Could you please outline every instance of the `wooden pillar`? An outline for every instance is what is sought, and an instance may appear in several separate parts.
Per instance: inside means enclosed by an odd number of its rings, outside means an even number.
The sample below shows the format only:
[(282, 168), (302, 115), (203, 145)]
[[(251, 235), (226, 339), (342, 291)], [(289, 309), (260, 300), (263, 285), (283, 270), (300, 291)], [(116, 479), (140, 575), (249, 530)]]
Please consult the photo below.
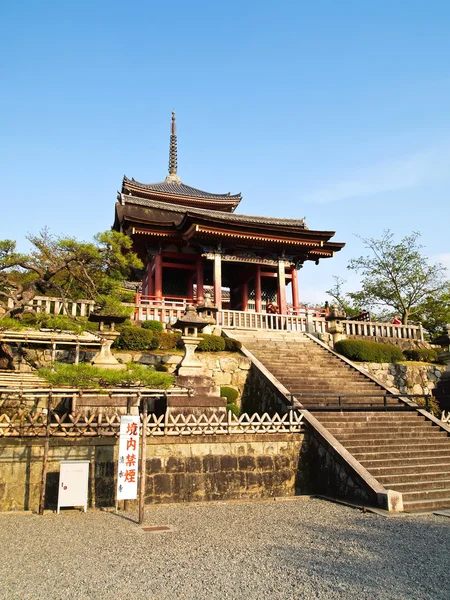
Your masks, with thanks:
[(246, 312), (248, 309), (248, 284), (249, 283), (245, 282), (241, 284), (241, 309)]
[(147, 271), (147, 293), (150, 297), (151, 301), (152, 300), (155, 293), (154, 276), (153, 269), (154, 263), (154, 259), (152, 259), (151, 263), (149, 263)]
[(188, 298), (190, 303), (193, 303), (194, 290), (193, 283), (194, 277), (194, 273), (193, 273), (188, 276), (187, 287), (187, 292)]
[(261, 284), (261, 269), (260, 265), (256, 265), (255, 274), (255, 310), (258, 314), (262, 312), (262, 307)]
[(214, 271), (213, 275), (214, 285), (214, 303), (220, 311), (222, 308), (222, 284), (221, 261), (221, 254), (214, 254)]
[(298, 309), (299, 307), (299, 303), (298, 284), (297, 271), (295, 267), (291, 267), (291, 272), (292, 294), (292, 298), (294, 314)]
[(197, 278), (196, 276), (197, 281), (197, 304), (202, 303), (204, 299), (204, 275), (203, 260), (201, 256), (197, 256)]
[(277, 292), (278, 304), (281, 314), (286, 314), (287, 310), (286, 301), (286, 289), (285, 266), (284, 261), (278, 260), (278, 288)]
[(162, 256), (161, 252), (158, 252), (155, 257), (155, 287), (154, 294), (156, 300), (161, 300), (162, 298)]

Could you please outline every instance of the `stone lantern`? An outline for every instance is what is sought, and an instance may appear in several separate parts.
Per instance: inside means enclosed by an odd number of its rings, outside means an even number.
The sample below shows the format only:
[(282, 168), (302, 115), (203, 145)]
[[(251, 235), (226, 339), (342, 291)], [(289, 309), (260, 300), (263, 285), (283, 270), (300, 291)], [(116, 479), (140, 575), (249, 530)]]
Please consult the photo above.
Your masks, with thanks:
[(196, 308), (192, 305), (188, 305), (183, 316), (176, 321), (172, 326), (173, 329), (177, 329), (182, 331), (182, 339), (184, 347), (184, 355), (178, 367), (178, 374), (188, 376), (201, 374), (202, 365), (201, 361), (194, 354), (197, 347), (200, 341), (197, 335), (210, 323), (197, 314)]
[(198, 315), (204, 319), (207, 323), (203, 331), (208, 334), (213, 333), (213, 327), (216, 323), (216, 315), (218, 311), (217, 306), (212, 302), (211, 297), (211, 292), (208, 290), (204, 290), (204, 302), (197, 306), (197, 311)]
[(89, 321), (98, 323), (99, 331), (99, 336), (101, 339), (101, 349), (95, 356), (91, 362), (92, 365), (104, 368), (119, 370), (126, 369), (126, 365), (119, 363), (113, 355), (111, 351), (111, 347), (114, 341), (121, 333), (115, 330), (115, 324), (123, 323), (128, 317), (124, 316), (102, 315), (91, 313), (88, 318)]
[(346, 314), (342, 311), (340, 311), (337, 305), (333, 305), (329, 314), (325, 318), (328, 323), (328, 332), (332, 335), (333, 341), (333, 345), (343, 338), (344, 331), (343, 322), (346, 318)]

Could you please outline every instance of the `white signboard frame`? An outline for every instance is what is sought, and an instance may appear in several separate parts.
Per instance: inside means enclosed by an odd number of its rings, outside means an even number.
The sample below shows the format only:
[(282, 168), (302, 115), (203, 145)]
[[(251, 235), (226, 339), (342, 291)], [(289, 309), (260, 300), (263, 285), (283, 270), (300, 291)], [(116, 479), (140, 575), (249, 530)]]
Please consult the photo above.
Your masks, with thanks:
[(120, 418), (119, 450), (118, 457), (117, 483), (116, 498), (117, 500), (124, 500), (137, 499), (138, 466), (139, 458), (139, 440), (140, 416), (125, 415)]
[(58, 495), (57, 514), (60, 514), (60, 507), (68, 507), (83, 506), (85, 512), (87, 512), (88, 493), (89, 471), (90, 460), (69, 460), (67, 461), (60, 461), (60, 471), (58, 491)]

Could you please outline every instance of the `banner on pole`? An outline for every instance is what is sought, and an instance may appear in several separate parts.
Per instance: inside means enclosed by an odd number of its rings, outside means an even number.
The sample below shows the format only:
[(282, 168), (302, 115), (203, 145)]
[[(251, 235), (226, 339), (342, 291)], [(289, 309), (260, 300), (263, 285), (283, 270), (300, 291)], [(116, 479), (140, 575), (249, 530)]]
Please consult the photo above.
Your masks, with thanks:
[(139, 435), (140, 417), (127, 415), (120, 418), (119, 452), (118, 463), (117, 492), (117, 500), (137, 499), (138, 462), (139, 448)]

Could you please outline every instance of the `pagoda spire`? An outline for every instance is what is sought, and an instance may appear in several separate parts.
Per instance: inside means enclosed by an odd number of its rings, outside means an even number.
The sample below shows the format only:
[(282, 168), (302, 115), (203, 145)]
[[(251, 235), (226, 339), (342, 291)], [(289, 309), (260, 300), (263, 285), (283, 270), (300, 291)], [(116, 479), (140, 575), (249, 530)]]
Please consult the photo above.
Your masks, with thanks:
[(169, 163), (169, 174), (166, 179), (166, 181), (173, 182), (179, 182), (181, 181), (177, 173), (177, 146), (176, 123), (176, 118), (175, 111), (172, 111), (171, 135), (170, 138)]

